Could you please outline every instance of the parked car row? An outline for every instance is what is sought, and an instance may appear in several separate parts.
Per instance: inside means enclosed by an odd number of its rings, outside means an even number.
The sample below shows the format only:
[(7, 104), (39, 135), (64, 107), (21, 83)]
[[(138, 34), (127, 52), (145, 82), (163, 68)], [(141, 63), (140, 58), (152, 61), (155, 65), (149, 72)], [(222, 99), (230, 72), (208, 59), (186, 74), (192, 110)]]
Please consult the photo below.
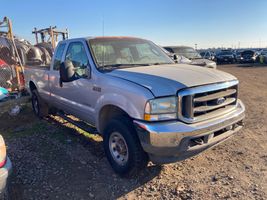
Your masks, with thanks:
[(218, 64), (229, 63), (227, 64), (238, 63), (259, 63), (257, 62), (263, 63), (267, 63), (267, 50), (261, 50), (249, 49), (237, 50), (228, 49), (224, 50), (221, 50), (216, 52), (206, 51), (200, 51), (200, 56), (201, 54), (202, 58), (209, 59), (214, 61)]

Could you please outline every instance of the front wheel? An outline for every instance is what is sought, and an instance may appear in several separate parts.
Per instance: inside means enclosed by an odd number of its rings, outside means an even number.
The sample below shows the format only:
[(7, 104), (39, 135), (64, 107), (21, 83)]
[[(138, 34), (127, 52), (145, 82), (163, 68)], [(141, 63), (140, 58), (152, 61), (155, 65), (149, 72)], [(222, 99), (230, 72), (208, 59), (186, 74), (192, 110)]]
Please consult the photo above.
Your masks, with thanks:
[(33, 90), (32, 93), (32, 106), (34, 114), (40, 118), (46, 117), (48, 114), (49, 109), (47, 105), (43, 102), (38, 93), (37, 90)]
[(148, 156), (143, 150), (140, 143), (134, 127), (131, 121), (123, 117), (119, 119), (113, 119), (107, 126), (104, 132), (104, 147), (105, 153), (110, 164), (115, 172), (121, 175), (133, 175), (141, 170), (147, 166), (148, 160)]

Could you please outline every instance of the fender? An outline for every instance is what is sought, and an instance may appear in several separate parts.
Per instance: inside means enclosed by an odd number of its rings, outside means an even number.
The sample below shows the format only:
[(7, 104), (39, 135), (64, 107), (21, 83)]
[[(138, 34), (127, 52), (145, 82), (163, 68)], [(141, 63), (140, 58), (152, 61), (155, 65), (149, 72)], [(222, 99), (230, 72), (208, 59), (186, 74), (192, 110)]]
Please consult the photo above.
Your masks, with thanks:
[[(101, 110), (101, 109), (108, 105), (116, 106), (128, 114), (131, 118), (136, 119), (142, 119), (143, 117), (144, 110), (144, 106), (146, 102), (146, 99), (135, 101), (129, 101), (129, 98), (127, 98), (124, 96), (120, 94), (112, 93), (106, 93), (108, 94), (103, 94), (98, 100), (96, 104), (96, 107), (95, 111), (96, 115), (95, 116), (95, 123), (98, 130), (99, 132), (99, 118)], [(134, 105), (133, 102), (136, 102)]]

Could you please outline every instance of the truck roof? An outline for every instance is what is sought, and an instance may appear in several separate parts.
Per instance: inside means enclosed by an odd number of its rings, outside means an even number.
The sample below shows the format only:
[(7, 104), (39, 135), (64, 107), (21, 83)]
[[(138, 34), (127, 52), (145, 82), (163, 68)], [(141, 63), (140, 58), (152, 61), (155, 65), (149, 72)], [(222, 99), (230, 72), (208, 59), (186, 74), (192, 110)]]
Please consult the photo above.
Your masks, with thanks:
[(164, 47), (169, 48), (192, 48), (194, 47), (180, 45), (176, 45), (178, 46), (164, 46), (163, 49)]
[(129, 36), (97, 36), (95, 37), (90, 37), (90, 39), (142, 39), (140, 38)]
[(136, 37), (128, 36), (87, 36), (89, 37), (85, 37), (75, 38), (69, 39), (62, 41), (58, 42), (60, 43), (68, 41), (79, 40), (83, 40), (98, 39), (140, 39), (144, 40), (144, 39)]

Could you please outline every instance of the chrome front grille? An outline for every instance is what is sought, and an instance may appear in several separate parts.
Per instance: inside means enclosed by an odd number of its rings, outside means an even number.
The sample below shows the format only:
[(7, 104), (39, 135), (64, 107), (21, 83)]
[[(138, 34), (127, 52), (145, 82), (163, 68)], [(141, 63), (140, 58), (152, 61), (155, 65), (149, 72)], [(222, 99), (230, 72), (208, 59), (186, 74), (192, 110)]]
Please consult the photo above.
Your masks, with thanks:
[(236, 107), (238, 90), (238, 80), (214, 84), (185, 89), (178, 92), (178, 115), (179, 119), (188, 123), (192, 123), (201, 121), (212, 118), (231, 111)]

